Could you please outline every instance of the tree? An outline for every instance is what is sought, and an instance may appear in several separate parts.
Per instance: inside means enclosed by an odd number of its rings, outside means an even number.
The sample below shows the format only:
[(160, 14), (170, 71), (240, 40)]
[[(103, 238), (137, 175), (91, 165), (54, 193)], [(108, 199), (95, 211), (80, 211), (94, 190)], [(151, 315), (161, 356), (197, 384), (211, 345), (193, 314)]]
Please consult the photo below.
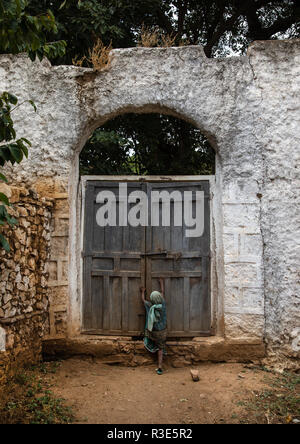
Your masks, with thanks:
[(30, 0), (30, 10), (34, 13), (39, 13), (50, 7), (53, 10), (58, 23), (58, 36), (68, 42), (68, 51), (65, 57), (57, 59), (57, 63), (71, 63), (73, 58), (77, 55), (81, 57), (87, 53), (88, 48), (92, 46), (94, 41), (99, 37), (107, 44), (112, 41), (114, 47), (128, 47), (137, 45), (139, 34), (143, 25), (150, 27), (158, 26), (164, 33), (176, 35), (176, 45), (184, 38), (193, 45), (202, 44), (208, 57), (226, 55), (233, 52), (243, 54), (252, 40), (260, 40), (298, 37), (300, 33), (300, 6), (298, 0), (284, 0), (278, 1), (258, 0), (129, 0), (69, 0), (54, 2), (50, 0)]
[[(28, 0), (28, 10), (32, 16), (41, 14), (49, 8), (53, 11), (57, 22), (57, 38), (68, 42), (68, 50), (65, 55), (58, 54), (54, 60), (55, 64), (71, 64), (75, 57), (82, 58), (100, 37), (107, 46), (111, 41), (114, 48), (137, 46), (143, 25), (154, 30), (157, 26), (163, 33), (176, 37), (174, 45), (179, 45), (182, 41), (194, 45), (202, 44), (208, 57), (217, 57), (235, 54), (244, 54), (249, 44), (254, 40), (299, 37), (300, 33), (300, 9), (299, 0), (246, 0), (79, 0)], [(129, 170), (135, 172), (142, 171), (149, 172), (158, 171), (158, 165), (166, 172), (184, 170), (183, 165), (188, 167), (188, 171), (211, 171), (215, 168), (212, 151), (207, 148), (208, 142), (193, 128), (194, 136), (187, 138), (183, 128), (173, 119), (162, 116), (158, 120), (158, 116), (136, 117), (128, 116), (112, 122), (103, 130), (99, 129), (89, 141), (81, 157), (81, 166), (86, 175), (87, 171), (99, 172), (110, 171), (110, 174)], [(132, 118), (139, 127), (135, 146), (137, 151), (132, 146), (133, 142), (130, 136), (133, 127)], [(171, 145), (163, 132), (173, 124), (172, 132), (174, 136)], [(177, 149), (183, 140), (185, 136), (184, 160)], [(158, 125), (160, 137), (167, 143), (158, 147), (156, 133)], [(173, 160), (173, 166), (164, 160), (170, 155)], [(203, 168), (198, 168), (200, 158)], [(52, 30), (46, 30), (46, 38)], [(181, 159), (181, 170), (179, 166), (178, 157)], [(193, 142), (198, 137), (197, 145)], [(168, 145), (167, 156), (165, 149)]]
[(109, 124), (95, 131), (88, 141), (80, 156), (80, 175), (117, 175), (132, 174), (133, 170), (131, 166), (130, 156), (129, 152), (130, 148), (130, 141), (121, 135), (119, 131), (115, 131)]
[(53, 2), (52, 0), (29, 0), (29, 11), (33, 14), (39, 14), (49, 8), (54, 12), (56, 18), (58, 31), (58, 38), (67, 41), (68, 50), (64, 56), (58, 56), (54, 62), (57, 64), (72, 64), (72, 60), (77, 56), (80, 58), (87, 54), (89, 50), (100, 36), (106, 45), (113, 41), (115, 47), (123, 47), (132, 44), (132, 36), (131, 27), (127, 30), (125, 29), (126, 25), (122, 22), (122, 18), (129, 9), (124, 0), (101, 1), (95, 0), (70, 0)]
[(214, 174), (215, 164), (215, 154), (206, 138), (192, 125), (180, 119), (169, 116), (157, 114), (140, 115), (134, 114), (128, 114), (116, 118), (94, 132), (80, 155), (80, 173), (86, 175), (128, 174), (149, 175), (158, 175), (162, 174), (169, 175), (197, 175)]
[(33, 61), (37, 55), (41, 59), (45, 56), (50, 58), (62, 56), (65, 52), (66, 42), (62, 41), (49, 42), (46, 37), (48, 33), (55, 34), (58, 32), (54, 16), (52, 12), (48, 9), (46, 13), (42, 13), (36, 16), (32, 15), (27, 12), (28, 0), (0, 0), (0, 53), (10, 53), (15, 54), (26, 51)]
[[(26, 52), (33, 61), (37, 56), (41, 59), (46, 55), (49, 57), (56, 57), (64, 55), (66, 45), (65, 41), (48, 42), (46, 34), (50, 33), (54, 34), (57, 33), (57, 29), (54, 17), (50, 10), (36, 16), (29, 14), (26, 8), (29, 2), (25, 0), (0, 0), (0, 53), (11, 53), (16, 54), (20, 52)], [(2, 92), (0, 96), (0, 166), (3, 167), (8, 161), (12, 164), (21, 162), (24, 156), (28, 157), (28, 147), (32, 144), (25, 138), (16, 139), (16, 134), (11, 114), (18, 106), (18, 98), (9, 92)], [(8, 210), (10, 203), (7, 197), (4, 193), (0, 193), (0, 228), (3, 228), (7, 224), (12, 226), (17, 223), (16, 219), (11, 217)], [(4, 236), (0, 232), (0, 244), (5, 250), (9, 251), (9, 246), (7, 241)], [(0, 181), (6, 182), (6, 178), (4, 174), (0, 172)], [(35, 108), (34, 103), (30, 100), (27, 101)]]
[[(264, 0), (126, 0), (68, 0), (57, 2), (50, 0), (30, 0), (31, 13), (38, 14), (51, 6), (58, 22), (58, 38), (68, 41), (68, 50), (65, 56), (55, 59), (56, 64), (70, 64), (75, 57), (81, 58), (85, 55), (99, 37), (108, 45), (112, 40), (113, 48), (137, 46), (142, 25), (151, 29), (157, 27), (165, 34), (176, 36), (175, 45), (179, 44), (183, 39), (193, 45), (202, 44), (208, 57), (222, 56), (245, 53), (249, 43), (256, 39), (285, 38), (300, 36), (300, 19), (299, 2), (295, 0), (272, 1)], [(191, 172), (203, 173), (214, 171), (214, 157), (207, 141), (199, 136), (199, 130), (192, 128), (193, 137), (186, 137), (187, 127), (184, 132), (182, 125), (178, 125), (176, 120), (162, 116), (124, 116), (99, 129), (89, 141), (81, 155), (81, 169), (83, 173), (106, 174), (128, 173), (128, 168), (135, 173), (147, 172), (152, 173)], [(173, 139), (171, 143), (164, 131), (172, 125)], [(131, 134), (136, 125), (140, 129), (135, 134), (135, 147)], [(184, 159), (179, 148), (182, 144), (184, 136)], [(164, 143), (158, 144), (157, 133)], [(166, 158), (174, 163), (166, 162)]]
[[(71, 64), (74, 57), (82, 58), (100, 37), (107, 46), (111, 41), (114, 48), (136, 46), (143, 26), (153, 29), (157, 27), (165, 34), (176, 36), (175, 45), (179, 45), (183, 39), (193, 45), (203, 44), (207, 56), (211, 57), (245, 53), (249, 43), (256, 39), (285, 38), (300, 36), (300, 18), (299, 1), (295, 0), (272, 1), (268, 0), (103, 0), (63, 0), (56, 2), (49, 0), (30, 0), (29, 7), (32, 14), (38, 14), (50, 7), (54, 11), (58, 25), (58, 38), (66, 40), (68, 44), (68, 50), (65, 56), (56, 58), (54, 62), (58, 64)], [(200, 135), (198, 130), (169, 117), (163, 116), (142, 116), (131, 115), (114, 120), (97, 131), (87, 144), (81, 156), (81, 169), (84, 174), (115, 174), (128, 173), (128, 169), (135, 173), (142, 172), (155, 173), (188, 172), (206, 173), (214, 170), (214, 157), (207, 141)], [(164, 130), (173, 135), (171, 142)], [(159, 143), (157, 133), (163, 142)], [(202, 167), (198, 167), (201, 160)]]

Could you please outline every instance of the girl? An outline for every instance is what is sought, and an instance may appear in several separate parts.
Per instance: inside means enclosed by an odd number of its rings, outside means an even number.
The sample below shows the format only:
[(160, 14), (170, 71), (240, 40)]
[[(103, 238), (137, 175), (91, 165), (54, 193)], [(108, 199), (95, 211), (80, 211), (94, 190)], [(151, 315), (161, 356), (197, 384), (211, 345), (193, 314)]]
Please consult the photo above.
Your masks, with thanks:
[(165, 347), (167, 336), (167, 324), (166, 305), (164, 297), (164, 280), (160, 277), (160, 284), (161, 292), (153, 291), (150, 296), (150, 302), (145, 299), (146, 288), (141, 287), (142, 300), (146, 310), (146, 318), (145, 333), (144, 344), (147, 350), (153, 353), (158, 352), (158, 369), (155, 370), (159, 376), (163, 373), (162, 366), (163, 360), (163, 356), (166, 352)]

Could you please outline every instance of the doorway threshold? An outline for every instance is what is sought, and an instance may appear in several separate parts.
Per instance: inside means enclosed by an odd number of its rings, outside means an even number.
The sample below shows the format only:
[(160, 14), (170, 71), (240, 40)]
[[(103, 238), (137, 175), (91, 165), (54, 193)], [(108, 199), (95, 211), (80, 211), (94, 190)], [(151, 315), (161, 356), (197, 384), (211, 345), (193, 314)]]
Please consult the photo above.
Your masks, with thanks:
[[(78, 356), (86, 356), (97, 359), (109, 364), (132, 366), (147, 365), (151, 365), (155, 363), (156, 355), (151, 355), (145, 348), (142, 340), (133, 340), (132, 337), (80, 335), (72, 338), (58, 338), (48, 339), (43, 342), (43, 350), (44, 358), (49, 360), (58, 359), (66, 359)], [(195, 337), (192, 339), (176, 341), (167, 341), (167, 353), (166, 364), (174, 367), (190, 365), (196, 365), (201, 362), (254, 362), (265, 357), (265, 344), (257, 338), (245, 338), (229, 340), (219, 336), (211, 337)]]

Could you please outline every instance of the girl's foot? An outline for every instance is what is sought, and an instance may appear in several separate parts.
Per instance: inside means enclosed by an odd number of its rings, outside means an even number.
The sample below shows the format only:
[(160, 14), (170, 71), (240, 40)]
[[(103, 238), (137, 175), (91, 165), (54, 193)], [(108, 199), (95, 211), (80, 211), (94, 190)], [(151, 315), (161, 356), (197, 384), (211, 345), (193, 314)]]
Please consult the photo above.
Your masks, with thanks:
[(158, 375), (162, 375), (163, 374), (163, 370), (161, 368), (157, 368), (159, 369), (156, 369), (156, 372)]

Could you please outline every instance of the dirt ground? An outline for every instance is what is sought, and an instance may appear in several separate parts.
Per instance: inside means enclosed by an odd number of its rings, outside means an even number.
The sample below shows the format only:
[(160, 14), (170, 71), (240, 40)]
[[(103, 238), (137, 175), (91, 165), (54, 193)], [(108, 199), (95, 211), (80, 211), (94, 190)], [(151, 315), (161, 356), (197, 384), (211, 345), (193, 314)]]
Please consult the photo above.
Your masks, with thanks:
[(71, 359), (62, 362), (56, 373), (47, 375), (48, 382), (55, 396), (61, 397), (66, 400), (67, 405), (72, 406), (78, 423), (90, 424), (199, 424), (255, 422), (255, 418), (249, 419), (247, 411), (242, 401), (255, 397), (255, 394), (267, 388), (266, 373), (241, 364), (217, 364), (205, 363), (193, 368), (199, 370), (200, 382), (193, 382), (190, 373), (190, 368), (168, 368), (161, 377), (156, 374), (154, 366), (132, 368), (116, 366), (110, 366), (88, 358), (86, 359)]

